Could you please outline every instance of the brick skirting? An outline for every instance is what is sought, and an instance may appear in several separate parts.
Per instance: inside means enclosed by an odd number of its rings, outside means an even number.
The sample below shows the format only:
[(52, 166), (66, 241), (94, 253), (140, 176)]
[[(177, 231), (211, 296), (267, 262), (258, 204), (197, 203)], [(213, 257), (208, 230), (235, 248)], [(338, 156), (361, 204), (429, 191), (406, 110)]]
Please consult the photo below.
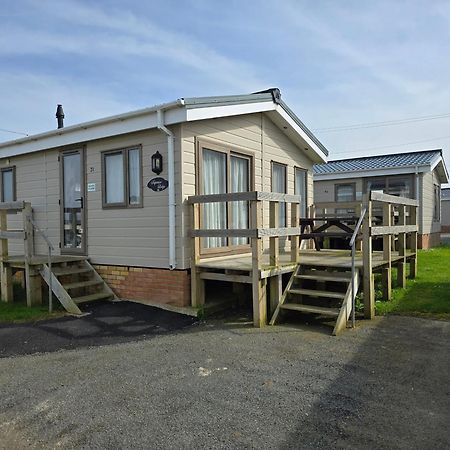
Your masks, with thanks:
[(120, 299), (121, 298), (133, 300), (138, 300), (144, 303), (146, 301), (177, 306), (190, 306), (190, 275), (188, 270), (172, 270), (124, 266), (94, 265), (94, 267), (100, 275)]
[(434, 233), (428, 234), (418, 235), (418, 248), (421, 249), (427, 249), (433, 247), (439, 246), (441, 242), (440, 233), (438, 232), (439, 233)]
[(450, 225), (442, 225), (441, 228), (441, 233), (450, 233)]

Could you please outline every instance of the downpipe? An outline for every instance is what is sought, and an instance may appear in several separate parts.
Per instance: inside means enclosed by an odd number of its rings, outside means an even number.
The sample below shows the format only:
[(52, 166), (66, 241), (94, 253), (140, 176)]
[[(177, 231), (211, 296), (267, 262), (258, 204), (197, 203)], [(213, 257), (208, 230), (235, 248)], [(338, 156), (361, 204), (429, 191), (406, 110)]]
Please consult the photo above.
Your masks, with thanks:
[(162, 109), (157, 109), (157, 128), (167, 136), (168, 158), (168, 198), (169, 220), (169, 269), (173, 271), (176, 267), (176, 247), (175, 224), (175, 210), (176, 206), (175, 201), (174, 176), (174, 147), (175, 137), (172, 131), (167, 128), (164, 123), (164, 114)]

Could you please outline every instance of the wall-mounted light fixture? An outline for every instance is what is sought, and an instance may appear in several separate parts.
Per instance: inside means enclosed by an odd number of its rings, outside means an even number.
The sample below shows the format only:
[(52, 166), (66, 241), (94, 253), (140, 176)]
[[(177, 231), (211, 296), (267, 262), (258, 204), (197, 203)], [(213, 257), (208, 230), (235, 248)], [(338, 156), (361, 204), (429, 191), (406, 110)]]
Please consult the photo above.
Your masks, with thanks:
[(157, 151), (151, 156), (152, 164), (152, 171), (158, 175), (163, 171), (163, 158), (161, 154)]

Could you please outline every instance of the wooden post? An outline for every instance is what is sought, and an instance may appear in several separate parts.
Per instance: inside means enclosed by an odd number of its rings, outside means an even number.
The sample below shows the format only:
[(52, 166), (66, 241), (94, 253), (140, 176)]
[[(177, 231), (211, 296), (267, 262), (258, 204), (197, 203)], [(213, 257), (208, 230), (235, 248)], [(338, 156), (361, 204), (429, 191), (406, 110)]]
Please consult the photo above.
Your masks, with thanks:
[(372, 271), (372, 239), (371, 234), (372, 212), (372, 202), (370, 199), (370, 193), (365, 196), (365, 201), (367, 212), (364, 219), (363, 228), (363, 282), (364, 304), (364, 314), (366, 319), (373, 319), (375, 314), (375, 308)]
[(24, 248), (25, 270), (25, 280), (27, 301), (27, 305), (30, 306), (42, 303), (41, 280), (40, 276), (36, 272), (32, 271), (30, 264), (34, 254), (34, 240), (33, 227), (29, 219), (32, 217), (32, 209), (30, 203), (26, 202), (23, 209), (22, 213), (24, 236)]
[[(400, 233), (398, 237), (398, 248), (399, 256), (403, 257), (399, 262), (397, 266), (397, 285), (402, 288), (405, 288), (406, 284), (406, 249), (406, 233)], [(399, 214), (399, 225), (406, 225), (406, 208), (403, 204), (398, 206)]]
[[(252, 279), (253, 313), (253, 321), (255, 327), (263, 327), (267, 322), (267, 310), (266, 287), (266, 279), (261, 279), (260, 274), (262, 251), (262, 243), (260, 238), (256, 237), (251, 237), (252, 257)], [(262, 203), (261, 201), (252, 201), (250, 205), (251, 215), (251, 221), (252, 229), (256, 229), (260, 228), (261, 221)]]
[[(269, 262), (270, 266), (278, 267), (279, 263), (279, 237), (269, 237)], [(269, 204), (269, 228), (278, 228), (279, 224), (279, 202), (274, 202), (270, 201)]]
[[(410, 259), (410, 278), (413, 279), (416, 277), (417, 273), (417, 231), (411, 233), (410, 238), (411, 251), (413, 255)], [(414, 225), (418, 225), (417, 222), (417, 206), (410, 206), (410, 224)]]
[[(204, 280), (201, 279), (197, 266), (200, 256), (200, 238), (194, 236), (191, 240), (191, 307), (201, 307), (205, 301), (205, 295)], [(199, 204), (192, 204), (191, 213), (191, 229), (195, 230), (199, 228), (199, 212), (200, 208)]]
[[(291, 237), (291, 260), (294, 264), (299, 262), (299, 236), (295, 235)], [(291, 227), (299, 227), (299, 203), (291, 203)]]
[[(391, 280), (392, 258), (391, 250), (392, 248), (392, 234), (388, 234), (383, 236), (383, 259), (387, 266), (382, 268), (383, 297), (387, 301), (391, 301)], [(383, 203), (383, 226), (392, 226), (392, 205), (389, 203)]]
[[(0, 257), (1, 291), (1, 299), (5, 302), (13, 302), (12, 276), (12, 271), (5, 261), (7, 260), (8, 256), (8, 239), (0, 239)], [(0, 213), (0, 231), (7, 231), (7, 211), (3, 210)]]

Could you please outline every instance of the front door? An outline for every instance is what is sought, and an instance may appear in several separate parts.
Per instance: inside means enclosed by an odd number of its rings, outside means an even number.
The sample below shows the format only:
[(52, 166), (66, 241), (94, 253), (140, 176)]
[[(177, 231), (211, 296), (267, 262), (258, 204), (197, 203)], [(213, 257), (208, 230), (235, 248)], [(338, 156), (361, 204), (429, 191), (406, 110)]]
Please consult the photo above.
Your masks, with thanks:
[(86, 203), (84, 175), (85, 174), (84, 153), (84, 148), (76, 149), (62, 152), (60, 156), (61, 172), (61, 196), (60, 200), (61, 208), (61, 253), (70, 253), (85, 254), (86, 248), (86, 242), (85, 213)]

